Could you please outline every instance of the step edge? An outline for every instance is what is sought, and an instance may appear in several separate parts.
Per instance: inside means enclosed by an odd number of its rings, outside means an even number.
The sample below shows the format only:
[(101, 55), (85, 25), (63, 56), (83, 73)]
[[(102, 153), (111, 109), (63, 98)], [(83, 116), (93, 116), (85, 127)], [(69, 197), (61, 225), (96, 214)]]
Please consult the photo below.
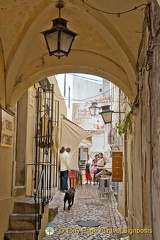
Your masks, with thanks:
[[(33, 217), (31, 216), (35, 217), (35, 214), (33, 213), (14, 213), (9, 216), (11, 217), (28, 217), (26, 216), (31, 217)], [(36, 215), (37, 216), (38, 216), (37, 212)]]
[(9, 230), (5, 232), (5, 234), (9, 233), (8, 234), (12, 233), (16, 233), (14, 234), (19, 233), (35, 233), (35, 230)]

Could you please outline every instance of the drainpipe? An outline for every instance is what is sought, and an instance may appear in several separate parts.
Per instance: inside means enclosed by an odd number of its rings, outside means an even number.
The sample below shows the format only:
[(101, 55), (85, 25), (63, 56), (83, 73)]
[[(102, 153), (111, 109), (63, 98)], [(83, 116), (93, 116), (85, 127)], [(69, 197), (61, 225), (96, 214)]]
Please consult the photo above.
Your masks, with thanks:
[(121, 105), (120, 101), (121, 99), (120, 98), (121, 94), (121, 90), (119, 88), (119, 125), (121, 123), (121, 119), (120, 108), (120, 103)]
[[(150, 177), (150, 186), (149, 186), (151, 194), (150, 201), (150, 206), (151, 220), (150, 218), (151, 224), (151, 229), (153, 229), (153, 210), (152, 206), (153, 206), (152, 198), (153, 194), (152, 189), (153, 191), (152, 184), (152, 178), (153, 162), (153, 151), (152, 142), (153, 144), (152, 137), (152, 113), (151, 96), (152, 98), (151, 93), (151, 86), (152, 88), (150, 81), (149, 82), (150, 78), (151, 72), (149, 72), (148, 79), (149, 97), (150, 101), (149, 108), (149, 117), (148, 121), (149, 120), (150, 138), (150, 151), (149, 156), (150, 154), (150, 160), (149, 165), (150, 163), (150, 170), (152, 171), (149, 171)], [(154, 240), (154, 236), (152, 231), (152, 240)]]
[(64, 74), (64, 97), (66, 97), (66, 74)]

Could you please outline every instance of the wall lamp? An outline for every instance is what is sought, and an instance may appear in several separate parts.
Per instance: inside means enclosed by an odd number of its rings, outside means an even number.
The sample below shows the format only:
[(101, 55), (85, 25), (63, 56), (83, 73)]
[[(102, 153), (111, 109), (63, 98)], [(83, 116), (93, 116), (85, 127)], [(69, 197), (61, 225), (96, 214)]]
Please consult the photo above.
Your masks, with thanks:
[(125, 113), (123, 112), (114, 112), (114, 111), (110, 109), (110, 105), (105, 105), (101, 107), (102, 109), (103, 110), (99, 113), (102, 117), (105, 124), (112, 123), (112, 114), (115, 113)]
[(112, 121), (112, 113), (115, 111), (110, 110), (110, 105), (105, 105), (100, 108), (102, 108), (102, 112), (101, 110), (100, 114), (102, 117), (105, 124), (113, 122)]
[(93, 102), (89, 108), (89, 109), (91, 116), (98, 116), (100, 111), (101, 107), (98, 107), (98, 103), (97, 102)]
[[(112, 123), (112, 114), (115, 113), (125, 113), (123, 112), (114, 112), (114, 111), (110, 109), (110, 105), (106, 105), (99, 107), (98, 108), (98, 104), (97, 102), (93, 102), (89, 108), (91, 116), (98, 116), (100, 114), (102, 117), (105, 124)], [(102, 109), (101, 113), (100, 110), (100, 109)]]
[(49, 53), (50, 56), (54, 55), (54, 56), (58, 57), (58, 59), (63, 56), (68, 56), (69, 53), (71, 49), (71, 47), (75, 37), (78, 35), (67, 28), (67, 20), (61, 18), (61, 9), (64, 8), (64, 4), (63, 1), (59, 1), (59, 3), (55, 5), (59, 10), (59, 17), (55, 19), (51, 20), (53, 21), (53, 25), (51, 29), (46, 30), (42, 32), (40, 32), (44, 35), (47, 46)]

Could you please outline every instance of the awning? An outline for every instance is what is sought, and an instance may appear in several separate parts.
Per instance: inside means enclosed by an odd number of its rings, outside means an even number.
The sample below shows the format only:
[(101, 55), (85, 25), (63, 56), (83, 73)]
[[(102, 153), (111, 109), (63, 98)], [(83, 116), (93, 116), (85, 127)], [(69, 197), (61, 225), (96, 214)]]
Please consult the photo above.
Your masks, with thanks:
[(61, 140), (61, 147), (64, 146), (65, 148), (70, 147), (71, 149), (70, 157), (71, 161), (71, 169), (73, 170), (77, 170), (78, 168), (78, 159), (79, 149), (79, 145), (82, 140), (90, 137), (91, 136), (90, 132), (87, 131), (77, 125), (65, 117), (63, 115), (62, 122)]
[(85, 143), (84, 144), (89, 146), (89, 148), (92, 144), (92, 137), (90, 137), (92, 136), (88, 137), (82, 140), (81, 143)]

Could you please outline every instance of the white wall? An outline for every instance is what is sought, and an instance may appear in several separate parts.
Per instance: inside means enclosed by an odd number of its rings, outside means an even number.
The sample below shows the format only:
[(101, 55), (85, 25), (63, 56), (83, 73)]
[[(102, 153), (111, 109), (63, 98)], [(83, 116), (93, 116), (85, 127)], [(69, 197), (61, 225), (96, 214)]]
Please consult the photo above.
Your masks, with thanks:
[[(71, 120), (72, 120), (72, 106), (73, 90), (73, 82), (72, 75), (66, 74), (60, 74), (55, 76), (58, 83), (58, 85), (60, 89), (62, 96), (64, 96), (65, 102), (67, 109), (67, 118)], [(69, 88), (70, 90), (70, 109), (69, 106)]]
[[(61, 75), (56, 75), (56, 78), (60, 89), (63, 96), (64, 96), (64, 82), (66, 82), (66, 89), (71, 88), (71, 103), (86, 103), (95, 101), (95, 100), (103, 97), (110, 94), (111, 84), (110, 82), (96, 76), (89, 75), (85, 74), (65, 74), (59, 74)], [(92, 152), (105, 152), (110, 151), (110, 146), (108, 143), (108, 133), (110, 129), (106, 124), (105, 129), (105, 131), (104, 131), (93, 133), (92, 141), (92, 145), (89, 151)], [(71, 120), (72, 108), (68, 111), (67, 117)], [(66, 105), (68, 108), (68, 96), (66, 92)], [(105, 103), (99, 103), (100, 106)]]
[[(83, 100), (84, 98), (84, 102), (89, 102), (95, 100), (95, 98), (100, 98), (98, 97), (102, 96), (103, 89), (103, 79), (100, 80), (96, 82), (97, 81), (88, 80), (86, 74), (86, 78), (81, 78), (74, 75), (73, 76), (73, 89), (74, 89), (73, 93), (73, 97), (75, 100), (75, 102), (77, 102), (76, 100)], [(101, 90), (102, 92), (100, 92)]]

